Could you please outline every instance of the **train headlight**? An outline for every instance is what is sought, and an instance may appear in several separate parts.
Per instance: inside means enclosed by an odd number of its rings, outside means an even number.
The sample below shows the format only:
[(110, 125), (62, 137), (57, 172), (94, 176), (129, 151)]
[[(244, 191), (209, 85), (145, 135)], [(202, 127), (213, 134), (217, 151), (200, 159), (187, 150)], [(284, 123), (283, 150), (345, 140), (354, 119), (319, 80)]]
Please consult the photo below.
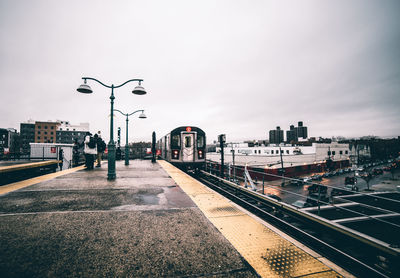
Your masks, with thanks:
[(179, 159), (179, 151), (177, 150), (173, 150), (172, 153), (172, 158), (175, 159)]
[(199, 159), (203, 159), (204, 157), (204, 152), (202, 150), (198, 150), (198, 157)]

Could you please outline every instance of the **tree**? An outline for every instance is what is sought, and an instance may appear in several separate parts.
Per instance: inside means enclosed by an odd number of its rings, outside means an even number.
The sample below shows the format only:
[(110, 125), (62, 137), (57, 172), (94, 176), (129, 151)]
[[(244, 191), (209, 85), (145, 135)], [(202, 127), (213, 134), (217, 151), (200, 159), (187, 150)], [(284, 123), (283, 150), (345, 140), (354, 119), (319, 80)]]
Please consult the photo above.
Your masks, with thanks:
[(367, 188), (368, 192), (370, 190), (369, 186), (369, 182), (375, 177), (370, 173), (369, 172), (366, 174), (359, 177), (362, 178), (367, 184)]

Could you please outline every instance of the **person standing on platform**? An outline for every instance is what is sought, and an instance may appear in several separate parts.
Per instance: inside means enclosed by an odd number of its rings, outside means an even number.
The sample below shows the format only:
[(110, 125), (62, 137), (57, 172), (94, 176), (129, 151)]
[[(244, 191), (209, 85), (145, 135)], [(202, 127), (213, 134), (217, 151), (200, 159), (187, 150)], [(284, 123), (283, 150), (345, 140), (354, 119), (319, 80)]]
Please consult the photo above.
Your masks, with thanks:
[(97, 147), (97, 163), (96, 167), (101, 167), (101, 165), (102, 155), (105, 150), (106, 146), (105, 142), (102, 140), (100, 131), (98, 131), (98, 133), (94, 135), (95, 141), (96, 139)]
[(63, 158), (64, 158), (63, 154), (63, 150), (61, 147), (59, 150), (59, 155), (58, 159), (59, 161), (59, 165), (60, 171), (62, 170), (63, 166)]
[(73, 165), (71, 166), (76, 167), (79, 165), (80, 154), (79, 153), (79, 149), (81, 146), (79, 142), (78, 143), (78, 138), (76, 138), (74, 139), (73, 154)]
[(86, 169), (91, 170), (94, 168), (94, 158), (97, 153), (96, 140), (92, 137), (90, 132), (88, 132), (85, 138), (84, 145), (84, 149), (86, 164)]

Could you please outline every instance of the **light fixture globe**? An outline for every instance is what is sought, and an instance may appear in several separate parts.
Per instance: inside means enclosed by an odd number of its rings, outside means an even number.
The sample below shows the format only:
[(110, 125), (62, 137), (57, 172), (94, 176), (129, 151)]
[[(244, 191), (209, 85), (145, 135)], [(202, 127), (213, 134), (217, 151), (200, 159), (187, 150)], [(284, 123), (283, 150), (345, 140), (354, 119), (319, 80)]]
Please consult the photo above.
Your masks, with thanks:
[(92, 88), (91, 90), (90, 86), (85, 83), (81, 85), (80, 85), (78, 89), (77, 90), (78, 92), (86, 94), (90, 94), (93, 93)]
[(133, 94), (140, 95), (145, 95), (146, 93), (145, 89), (141, 85), (137, 85), (139, 86), (136, 86), (132, 92)]
[(144, 113), (143, 111), (139, 116), (139, 118), (144, 119), (148, 118), (147, 117)]

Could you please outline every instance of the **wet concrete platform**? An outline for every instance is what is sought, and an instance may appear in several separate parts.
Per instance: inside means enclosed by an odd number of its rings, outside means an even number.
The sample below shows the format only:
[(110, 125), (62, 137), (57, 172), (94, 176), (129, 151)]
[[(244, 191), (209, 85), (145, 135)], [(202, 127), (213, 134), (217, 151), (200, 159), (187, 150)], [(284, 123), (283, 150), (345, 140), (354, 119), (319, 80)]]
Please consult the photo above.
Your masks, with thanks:
[[(158, 163), (153, 164), (149, 161), (131, 161), (128, 167), (122, 161), (117, 163), (117, 180), (108, 182), (106, 165), (93, 171), (77, 170), (49, 179), (44, 176), (36, 179), (36, 183), (23, 188), (0, 195), (0, 277), (205, 277), (257, 277), (256, 273), (231, 244), (206, 217)], [(15, 188), (22, 187), (17, 184)]]

